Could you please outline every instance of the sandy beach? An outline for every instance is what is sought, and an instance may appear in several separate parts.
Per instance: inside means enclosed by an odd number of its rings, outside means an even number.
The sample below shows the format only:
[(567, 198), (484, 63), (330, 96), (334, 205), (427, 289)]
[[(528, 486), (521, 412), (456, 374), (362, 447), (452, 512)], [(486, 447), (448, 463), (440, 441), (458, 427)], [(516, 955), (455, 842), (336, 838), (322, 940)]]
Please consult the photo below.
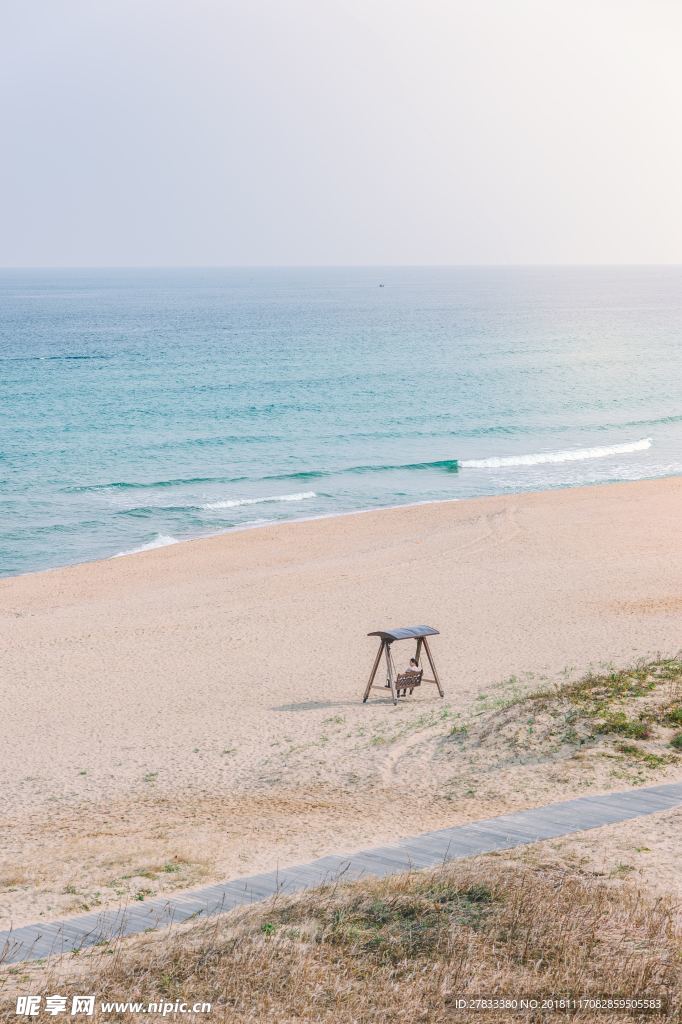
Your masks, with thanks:
[[(0, 581), (1, 652), (0, 659), (3, 716), (0, 899), (2, 927), (299, 861), (485, 815), (503, 808), (539, 804), (590, 785), (601, 792), (633, 785), (638, 780), (606, 757), (591, 767), (527, 758), (486, 767), (442, 746), (444, 729), (471, 719), (506, 696), (601, 666), (680, 651), (682, 599), (682, 478), (666, 479), (399, 508), (235, 532), (131, 556)], [(376, 648), (369, 630), (425, 622), (442, 630), (431, 645), (446, 693), (442, 701), (429, 686), (395, 708), (376, 690), (365, 706), (360, 699)], [(673, 759), (645, 780), (678, 778), (682, 771)], [(406, 644), (393, 649), (400, 668), (414, 650)], [(675, 828), (669, 828), (664, 846), (670, 854)]]

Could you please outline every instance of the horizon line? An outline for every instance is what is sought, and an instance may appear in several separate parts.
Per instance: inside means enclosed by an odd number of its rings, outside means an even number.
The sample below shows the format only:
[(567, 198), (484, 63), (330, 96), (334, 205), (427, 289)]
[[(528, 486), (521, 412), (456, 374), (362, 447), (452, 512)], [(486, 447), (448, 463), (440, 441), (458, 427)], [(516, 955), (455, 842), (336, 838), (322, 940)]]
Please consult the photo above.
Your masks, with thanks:
[(0, 264), (0, 271), (26, 271), (41, 270), (45, 271), (74, 270), (289, 270), (362, 269), (390, 270), (395, 269), (512, 269), (593, 268), (669, 268), (682, 267), (682, 262), (579, 262), (455, 263), (294, 263), (290, 264), (280, 263), (172, 264), (151, 263), (133, 264), (37, 264), (33, 265), (17, 264)]

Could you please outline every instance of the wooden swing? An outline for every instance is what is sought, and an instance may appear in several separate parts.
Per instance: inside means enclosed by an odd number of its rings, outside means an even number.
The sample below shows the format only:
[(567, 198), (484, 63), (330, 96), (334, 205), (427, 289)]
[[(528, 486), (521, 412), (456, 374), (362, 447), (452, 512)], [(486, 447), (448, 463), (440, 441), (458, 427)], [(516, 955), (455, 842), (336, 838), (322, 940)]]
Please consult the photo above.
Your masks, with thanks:
[[(388, 630), (371, 632), (367, 636), (377, 636), (381, 640), (363, 696), (363, 702), (367, 702), (371, 688), (384, 689), (390, 688), (394, 706), (398, 701), (398, 697), (405, 696), (423, 683), (432, 683), (437, 686), (440, 697), (444, 695), (426, 636), (439, 635), (439, 630), (424, 625)], [(391, 651), (391, 646), (393, 642), (408, 639), (417, 639), (415, 658), (418, 668), (415, 672), (410, 670), (400, 674), (396, 674)], [(382, 656), (386, 658), (386, 682), (382, 684), (373, 684)], [(419, 665), (422, 648), (426, 654), (434, 679), (424, 679), (423, 668)]]

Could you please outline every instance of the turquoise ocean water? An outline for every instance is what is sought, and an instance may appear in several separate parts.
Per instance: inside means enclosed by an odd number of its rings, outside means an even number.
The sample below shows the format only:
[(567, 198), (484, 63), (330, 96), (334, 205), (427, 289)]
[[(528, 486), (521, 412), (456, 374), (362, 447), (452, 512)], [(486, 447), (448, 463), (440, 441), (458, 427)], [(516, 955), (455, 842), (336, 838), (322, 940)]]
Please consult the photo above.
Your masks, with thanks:
[(10, 575), (145, 549), (240, 527), (408, 503), (682, 474), (682, 268), (643, 268), (463, 268), (0, 271), (0, 575)]

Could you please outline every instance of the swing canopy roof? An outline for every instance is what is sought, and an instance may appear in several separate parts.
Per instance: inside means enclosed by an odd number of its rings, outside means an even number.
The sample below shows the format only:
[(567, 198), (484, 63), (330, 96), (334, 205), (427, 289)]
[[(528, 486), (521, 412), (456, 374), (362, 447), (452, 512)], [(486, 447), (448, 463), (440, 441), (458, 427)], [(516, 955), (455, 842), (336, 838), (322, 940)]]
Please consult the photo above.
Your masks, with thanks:
[(369, 633), (368, 636), (376, 636), (380, 637), (384, 640), (392, 641), (418, 638), (439, 634), (439, 630), (427, 625), (419, 625), (415, 626), (401, 627), (388, 630), (380, 630)]

